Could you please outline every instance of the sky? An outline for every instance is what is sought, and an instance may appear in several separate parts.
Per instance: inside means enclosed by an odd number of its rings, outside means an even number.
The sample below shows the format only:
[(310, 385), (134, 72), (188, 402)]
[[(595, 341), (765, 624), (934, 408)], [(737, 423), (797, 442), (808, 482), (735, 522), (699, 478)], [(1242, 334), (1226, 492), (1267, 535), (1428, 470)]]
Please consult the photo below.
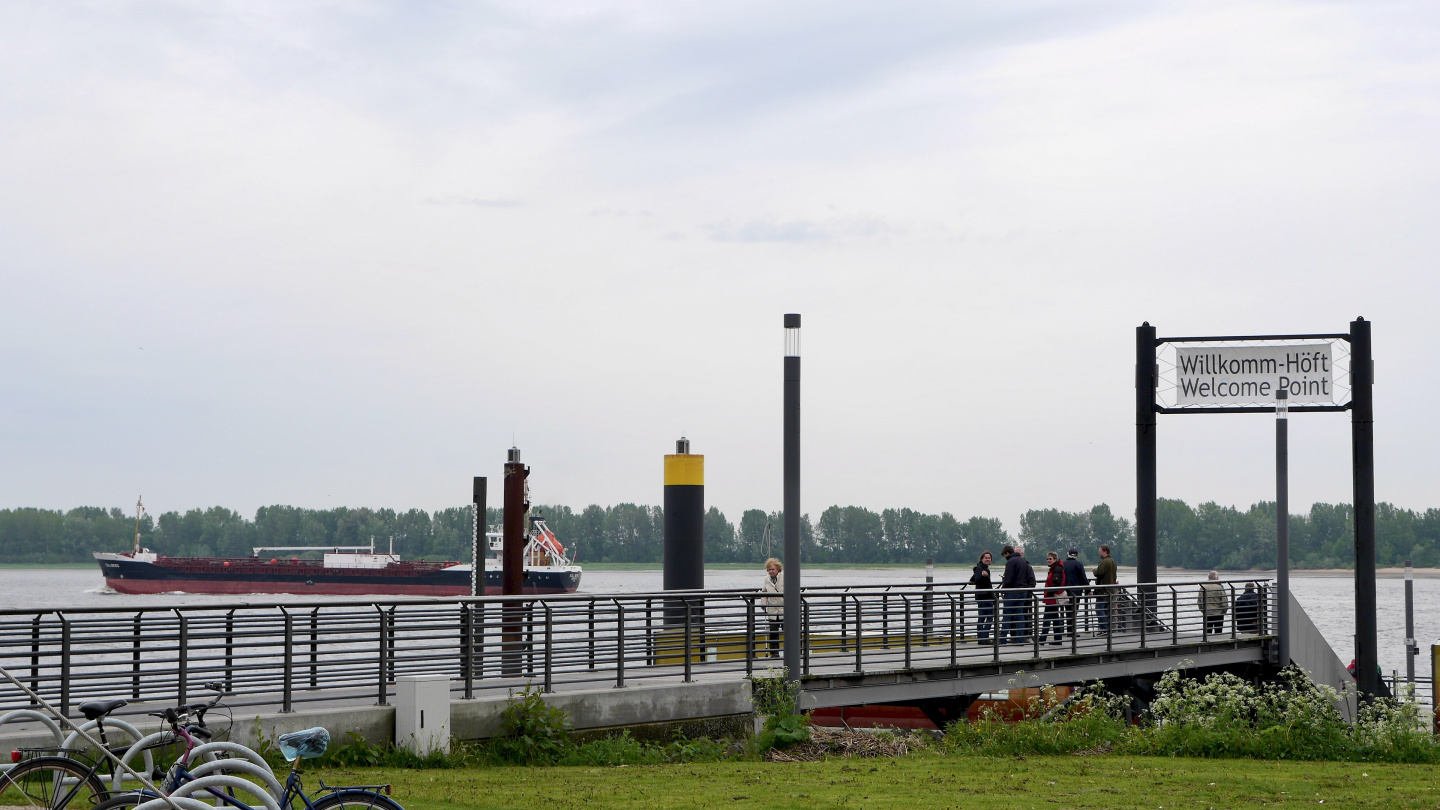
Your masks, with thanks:
[[(1134, 510), (1134, 328), (1147, 320), (1164, 336), (1345, 331), (1357, 315), (1374, 322), (1376, 496), (1409, 508), (1440, 507), (1436, 299), (1440, 289), (1440, 9), (1424, 2), (669, 2), (6, 3), (0, 15), (0, 507), (146, 504), (151, 512), (222, 505), (250, 514), (262, 504), (438, 509), (468, 502), (471, 476), (489, 475), (496, 503), (506, 448), (521, 447), (536, 503), (661, 503), (662, 457), (682, 434), (706, 457), (707, 502), (729, 513), (781, 507), (782, 314), (803, 314), (803, 508), (814, 517), (833, 504), (998, 517), (1013, 531), (1028, 508)], [(1274, 498), (1272, 416), (1160, 416), (1159, 494), (1243, 506)], [(1308, 414), (1291, 419), (1291, 505), (1351, 500), (1348, 414)]]

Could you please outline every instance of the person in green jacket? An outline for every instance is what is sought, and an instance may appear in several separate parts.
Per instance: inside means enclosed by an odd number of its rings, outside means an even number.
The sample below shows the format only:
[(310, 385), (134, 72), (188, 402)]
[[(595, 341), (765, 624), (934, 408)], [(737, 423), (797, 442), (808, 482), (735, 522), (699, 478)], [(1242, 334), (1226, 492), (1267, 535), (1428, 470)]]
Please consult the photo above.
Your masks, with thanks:
[[(1111, 555), (1110, 546), (1103, 544), (1098, 547), (1101, 559), (1094, 570), (1095, 580), (1094, 584), (1098, 586), (1113, 585), (1117, 584), (1117, 566)], [(1109, 615), (1112, 589), (1098, 589), (1096, 595), (1101, 634), (1108, 633), (1109, 629)]]
[(1208, 575), (1208, 581), (1201, 585), (1198, 600), (1198, 604), (1204, 617), (1204, 631), (1207, 636), (1223, 632), (1225, 614), (1228, 612), (1228, 598), (1225, 587), (1218, 582), (1219, 576), (1217, 571), (1211, 570)]

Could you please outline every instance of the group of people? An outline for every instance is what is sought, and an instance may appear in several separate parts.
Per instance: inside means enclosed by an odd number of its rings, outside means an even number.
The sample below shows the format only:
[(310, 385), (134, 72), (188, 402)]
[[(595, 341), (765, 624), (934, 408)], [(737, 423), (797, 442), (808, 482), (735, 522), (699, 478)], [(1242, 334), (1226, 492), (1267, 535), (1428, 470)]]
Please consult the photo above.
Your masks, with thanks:
[[(977, 635), (979, 641), (988, 641), (994, 631), (1000, 644), (1029, 644), (1032, 623), (1030, 596), (1023, 591), (1037, 587), (1037, 578), (1033, 567), (1025, 557), (1023, 545), (1005, 545), (1000, 552), (1006, 560), (1001, 580), (997, 587), (990, 571), (994, 556), (988, 550), (980, 556), (969, 581), (975, 587), (978, 612)], [(1108, 545), (1100, 545), (1100, 561), (1093, 570), (1093, 583), (1079, 559), (1079, 549), (1071, 548), (1063, 561), (1055, 551), (1046, 554), (1047, 571), (1042, 599), (1043, 613), (1039, 623), (1039, 642), (1060, 645), (1067, 634), (1075, 636), (1077, 625), (1077, 607), (1091, 586), (1115, 585), (1117, 581), (1117, 567)], [(1101, 633), (1109, 630), (1109, 599), (1097, 599), (1096, 607)], [(1002, 590), (1015, 590), (1015, 594), (996, 595), (987, 592), (998, 588)], [(995, 628), (997, 601), (1001, 609), (1000, 626)]]
[[(1046, 554), (1047, 569), (1040, 601), (1044, 608), (1038, 622), (1032, 622), (1030, 589), (1037, 588), (1037, 575), (1025, 555), (1024, 545), (1004, 545), (1000, 554), (1006, 559), (999, 584), (994, 583), (991, 570), (993, 555), (988, 551), (981, 554), (970, 578), (978, 608), (977, 637), (980, 642), (989, 642), (993, 631), (999, 644), (1029, 644), (1032, 624), (1038, 624), (1038, 643), (1060, 646), (1067, 635), (1074, 637), (1077, 632), (1077, 609), (1084, 597), (1092, 596), (1100, 636), (1109, 632), (1111, 601), (1099, 587), (1116, 585), (1118, 570), (1109, 545), (1098, 546), (1100, 560), (1089, 576), (1079, 557), (1079, 549), (1070, 548), (1064, 560), (1054, 550)], [(774, 557), (765, 561), (766, 573), (760, 603), (768, 618), (768, 648), (778, 658), (784, 611), (782, 563)], [(1231, 607), (1232, 595), (1220, 581), (1217, 571), (1210, 571), (1197, 600), (1207, 636), (1223, 633), (1224, 620)], [(1261, 611), (1260, 596), (1253, 583), (1247, 583), (1244, 592), (1234, 599), (1235, 631), (1242, 633), (1259, 633)], [(990, 593), (996, 589), (1016, 591), (1007, 595)], [(996, 627), (997, 604), (1002, 614)]]

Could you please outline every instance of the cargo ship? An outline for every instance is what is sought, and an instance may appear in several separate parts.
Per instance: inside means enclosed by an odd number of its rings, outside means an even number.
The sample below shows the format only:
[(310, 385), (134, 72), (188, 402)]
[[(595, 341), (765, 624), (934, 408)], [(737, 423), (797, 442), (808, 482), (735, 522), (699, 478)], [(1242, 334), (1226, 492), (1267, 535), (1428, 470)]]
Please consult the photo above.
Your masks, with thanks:
[[(262, 594), (468, 596), (472, 593), (472, 565), (450, 561), (403, 560), (391, 551), (377, 552), (372, 538), (371, 546), (339, 547), (257, 547), (250, 558), (166, 557), (140, 547), (138, 531), (134, 551), (93, 553), (109, 588), (121, 594), (156, 594), (178, 592), (196, 594)], [(531, 516), (524, 554), (524, 594), (570, 593), (578, 590), (582, 569), (565, 555), (565, 550), (541, 516)], [(501, 536), (488, 532), (483, 575), (484, 595), (501, 595)], [(269, 553), (323, 551), (321, 559), (267, 556)]]

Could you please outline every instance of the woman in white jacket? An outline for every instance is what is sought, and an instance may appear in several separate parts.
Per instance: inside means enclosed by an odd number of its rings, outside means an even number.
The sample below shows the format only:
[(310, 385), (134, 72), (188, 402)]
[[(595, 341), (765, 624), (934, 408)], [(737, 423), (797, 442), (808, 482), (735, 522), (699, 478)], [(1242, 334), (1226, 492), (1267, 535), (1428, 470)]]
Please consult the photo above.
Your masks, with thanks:
[(783, 581), (780, 577), (782, 565), (778, 559), (771, 557), (765, 563), (767, 574), (762, 590), (765, 595), (759, 599), (769, 619), (768, 644), (771, 658), (780, 658), (779, 645), (783, 620), (784, 605), (783, 592)]

